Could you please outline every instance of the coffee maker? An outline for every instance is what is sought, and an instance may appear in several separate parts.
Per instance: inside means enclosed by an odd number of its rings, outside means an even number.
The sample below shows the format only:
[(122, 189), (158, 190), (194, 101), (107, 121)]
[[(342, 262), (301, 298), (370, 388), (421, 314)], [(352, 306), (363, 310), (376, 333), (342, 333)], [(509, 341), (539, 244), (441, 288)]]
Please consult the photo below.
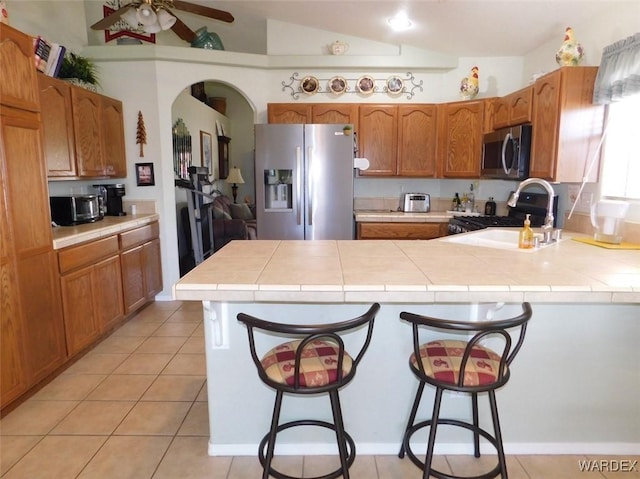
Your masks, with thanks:
[(97, 189), (101, 199), (101, 207), (104, 215), (113, 216), (125, 216), (127, 212), (124, 212), (122, 198), (125, 194), (125, 184), (98, 184), (93, 186)]

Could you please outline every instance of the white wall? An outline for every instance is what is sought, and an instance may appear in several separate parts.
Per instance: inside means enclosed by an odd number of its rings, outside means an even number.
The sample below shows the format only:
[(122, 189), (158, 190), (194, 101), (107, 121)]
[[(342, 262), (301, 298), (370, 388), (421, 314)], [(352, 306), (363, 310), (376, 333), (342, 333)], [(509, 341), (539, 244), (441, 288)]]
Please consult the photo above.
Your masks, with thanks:
[[(585, 55), (582, 65), (600, 65), (602, 50), (607, 46), (617, 41), (637, 33), (640, 29), (640, 2), (636, 1), (625, 2), (624, 7), (616, 6), (610, 8), (607, 13), (596, 17), (587, 22), (569, 25), (573, 28), (576, 40), (581, 43), (585, 51)], [(524, 59), (524, 78), (529, 78), (535, 73), (552, 71), (559, 67), (555, 61), (555, 54), (562, 44), (564, 36), (564, 30), (556, 38), (552, 39), (526, 55)]]

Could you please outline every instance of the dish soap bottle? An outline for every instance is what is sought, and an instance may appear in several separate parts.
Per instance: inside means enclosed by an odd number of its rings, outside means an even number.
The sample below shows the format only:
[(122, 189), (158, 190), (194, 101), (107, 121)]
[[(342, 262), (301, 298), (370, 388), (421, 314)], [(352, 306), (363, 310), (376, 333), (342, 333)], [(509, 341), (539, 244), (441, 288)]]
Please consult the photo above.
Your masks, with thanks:
[(530, 214), (527, 214), (524, 223), (524, 225), (519, 235), (519, 240), (518, 247), (522, 249), (528, 249), (533, 248), (534, 242), (534, 235), (532, 230), (530, 226)]

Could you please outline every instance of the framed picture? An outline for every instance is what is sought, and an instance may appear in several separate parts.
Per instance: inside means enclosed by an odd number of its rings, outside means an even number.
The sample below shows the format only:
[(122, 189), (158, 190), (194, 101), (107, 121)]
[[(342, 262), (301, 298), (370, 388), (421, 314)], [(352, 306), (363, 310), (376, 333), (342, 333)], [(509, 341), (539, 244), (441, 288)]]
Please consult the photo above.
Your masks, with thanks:
[(218, 149), (219, 171), (219, 179), (224, 179), (228, 177), (229, 171), (229, 145), (231, 138), (224, 136), (218, 136)]
[(204, 82), (197, 82), (199, 83), (192, 84), (191, 87), (191, 95), (195, 98), (203, 102), (206, 102), (207, 98), (205, 91), (205, 87)]
[(136, 170), (136, 174), (137, 186), (155, 186), (154, 167), (153, 163), (136, 163), (135, 166)]
[(200, 131), (200, 143), (201, 161), (201, 165), (207, 168), (210, 176), (214, 173), (212, 167), (212, 135), (209, 133), (204, 131)]

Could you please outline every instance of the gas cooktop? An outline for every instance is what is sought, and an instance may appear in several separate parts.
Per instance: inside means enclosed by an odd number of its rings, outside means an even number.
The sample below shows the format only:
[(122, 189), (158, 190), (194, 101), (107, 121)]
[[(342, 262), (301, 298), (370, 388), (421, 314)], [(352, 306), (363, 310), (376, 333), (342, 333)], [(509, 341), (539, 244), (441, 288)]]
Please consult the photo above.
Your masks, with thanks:
[[(449, 234), (461, 233), (483, 229), (489, 227), (522, 227), (527, 214), (530, 214), (531, 226), (538, 227), (543, 225), (546, 217), (546, 209), (548, 198), (547, 194), (533, 193), (521, 193), (518, 203), (515, 207), (509, 209), (509, 216), (459, 216), (452, 218), (449, 222), (448, 230)], [(557, 218), (557, 196), (554, 202), (554, 218)]]

